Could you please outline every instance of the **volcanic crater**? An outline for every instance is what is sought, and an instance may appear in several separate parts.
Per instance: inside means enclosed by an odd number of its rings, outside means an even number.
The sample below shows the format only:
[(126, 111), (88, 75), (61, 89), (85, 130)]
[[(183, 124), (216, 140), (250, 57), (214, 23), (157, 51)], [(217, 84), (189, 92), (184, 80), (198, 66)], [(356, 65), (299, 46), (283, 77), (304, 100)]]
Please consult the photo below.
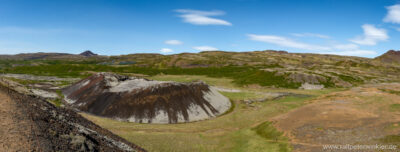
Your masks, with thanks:
[(221, 94), (213, 87), (201, 82), (182, 83), (167, 81), (155, 81), (142, 78), (132, 77), (108, 73), (97, 73), (68, 87), (63, 89), (64, 99), (67, 105), (75, 109), (99, 116), (111, 118), (122, 121), (136, 122), (141, 123), (176, 123), (197, 121), (211, 118), (222, 114), (228, 110), (231, 106), (230, 100)]

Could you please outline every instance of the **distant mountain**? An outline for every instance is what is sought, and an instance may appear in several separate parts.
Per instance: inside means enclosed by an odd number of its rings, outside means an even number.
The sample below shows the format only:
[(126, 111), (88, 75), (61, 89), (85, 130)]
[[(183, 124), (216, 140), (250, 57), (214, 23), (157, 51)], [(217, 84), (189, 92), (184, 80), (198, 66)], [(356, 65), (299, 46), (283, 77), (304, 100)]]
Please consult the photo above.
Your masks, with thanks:
[(99, 54), (96, 54), (90, 51), (91, 50), (87, 50), (83, 52), (79, 54), (79, 55), (87, 57), (97, 56)]
[(375, 58), (375, 60), (382, 61), (380, 62), (387, 63), (399, 63), (400, 65), (400, 51), (390, 50), (384, 54), (380, 56)]
[(71, 58), (76, 55), (69, 54), (65, 53), (46, 53), (41, 52), (37, 53), (25, 53), (13, 55), (0, 55), (0, 59), (20, 60), (30, 60), (47, 59), (56, 59)]
[(24, 53), (13, 55), (0, 55), (0, 60), (43, 60), (49, 59), (56, 60), (58, 59), (63, 60), (82, 60), (90, 57), (101, 58), (103, 57), (98, 55), (94, 53), (89, 50), (88, 50), (78, 54), (58, 53), (46, 53), (42, 52), (34, 53)]

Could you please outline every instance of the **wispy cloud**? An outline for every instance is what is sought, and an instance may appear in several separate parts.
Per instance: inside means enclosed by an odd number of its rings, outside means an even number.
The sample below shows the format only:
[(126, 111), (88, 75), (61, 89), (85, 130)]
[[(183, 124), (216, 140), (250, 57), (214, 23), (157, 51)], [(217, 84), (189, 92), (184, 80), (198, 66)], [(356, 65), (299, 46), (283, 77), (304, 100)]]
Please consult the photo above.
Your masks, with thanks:
[(181, 13), (180, 17), (184, 19), (183, 20), (184, 22), (196, 25), (219, 25), (232, 26), (232, 23), (228, 22), (228, 21), (211, 17), (209, 16), (220, 16), (225, 14), (225, 12), (216, 10), (212, 11), (203, 11), (188, 9), (177, 9), (176, 12)]
[(159, 51), (162, 53), (168, 53), (175, 52), (171, 49), (167, 48), (163, 48)]
[(164, 42), (165, 44), (172, 45), (181, 45), (184, 43), (182, 41), (176, 40), (168, 40)]
[(283, 47), (287, 47), (299, 49), (310, 50), (320, 50), (318, 51), (325, 50), (330, 50), (331, 48), (323, 46), (310, 44), (305, 43), (296, 41), (288, 38), (279, 36), (271, 35), (263, 35), (249, 34), (247, 35), (250, 39), (251, 40), (258, 41), (273, 44), (278, 45)]
[(377, 52), (369, 50), (361, 50), (359, 46), (355, 44), (350, 43), (348, 44), (339, 44), (333, 45), (331, 46), (333, 51), (325, 51), (319, 52), (317, 53), (324, 54), (342, 55), (345, 56), (359, 56), (368, 57), (372, 56), (377, 55)]
[(400, 24), (400, 4), (396, 4), (398, 5), (394, 5), (386, 7), (386, 8), (388, 11), (387, 15), (386, 16), (383, 20), (384, 22), (395, 23)]
[(210, 46), (196, 46), (192, 48), (199, 51), (215, 51), (220, 49)]
[(313, 33), (292, 33), (291, 35), (298, 37), (313, 37), (325, 39), (330, 39), (330, 36), (325, 35), (321, 34)]
[(362, 25), (362, 26), (364, 33), (363, 35), (350, 40), (351, 42), (362, 45), (375, 45), (380, 41), (384, 41), (388, 39), (389, 39), (389, 37), (386, 30), (382, 28), (377, 28), (373, 25), (369, 24)]
[(345, 51), (336, 51), (320, 52), (317, 53), (321, 54), (331, 54), (335, 55), (352, 56), (372, 56), (377, 55), (377, 52), (369, 50), (349, 50)]
[(248, 34), (249, 39), (251, 40), (263, 42), (278, 45), (284, 47), (299, 49), (308, 50), (312, 51), (313, 53), (326, 54), (342, 55), (349, 56), (360, 56), (369, 57), (377, 54), (375, 51), (365, 50), (360, 49), (358, 45), (350, 43), (349, 44), (319, 45), (310, 44), (297, 41), (284, 37), (280, 36), (270, 35), (264, 35)]

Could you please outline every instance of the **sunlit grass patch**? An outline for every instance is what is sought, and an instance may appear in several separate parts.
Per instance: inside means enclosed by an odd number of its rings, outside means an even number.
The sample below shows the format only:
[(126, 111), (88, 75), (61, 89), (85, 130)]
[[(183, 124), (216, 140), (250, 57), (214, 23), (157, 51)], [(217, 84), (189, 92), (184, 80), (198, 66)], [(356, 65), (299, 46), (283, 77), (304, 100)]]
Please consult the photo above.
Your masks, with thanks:
[(254, 128), (251, 129), (256, 132), (259, 135), (265, 138), (266, 139), (274, 141), (277, 141), (282, 139), (283, 132), (278, 131), (276, 128), (274, 128), (272, 123), (267, 121), (267, 122), (262, 123)]

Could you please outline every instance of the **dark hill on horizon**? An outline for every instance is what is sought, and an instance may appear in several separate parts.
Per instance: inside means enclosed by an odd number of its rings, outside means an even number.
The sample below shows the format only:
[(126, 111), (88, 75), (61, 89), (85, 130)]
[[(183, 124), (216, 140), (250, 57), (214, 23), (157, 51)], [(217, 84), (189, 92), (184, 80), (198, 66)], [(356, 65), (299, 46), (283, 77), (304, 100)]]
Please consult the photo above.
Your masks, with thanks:
[(80, 55), (87, 57), (96, 56), (99, 54), (96, 54), (89, 50), (88, 50), (86, 51), (85, 51), (79, 54)]
[(96, 54), (88, 50), (79, 54), (59, 53), (47, 53), (43, 52), (33, 53), (23, 53), (12, 55), (0, 55), (0, 60), (81, 60), (92, 57), (101, 58), (104, 56), (99, 56)]

